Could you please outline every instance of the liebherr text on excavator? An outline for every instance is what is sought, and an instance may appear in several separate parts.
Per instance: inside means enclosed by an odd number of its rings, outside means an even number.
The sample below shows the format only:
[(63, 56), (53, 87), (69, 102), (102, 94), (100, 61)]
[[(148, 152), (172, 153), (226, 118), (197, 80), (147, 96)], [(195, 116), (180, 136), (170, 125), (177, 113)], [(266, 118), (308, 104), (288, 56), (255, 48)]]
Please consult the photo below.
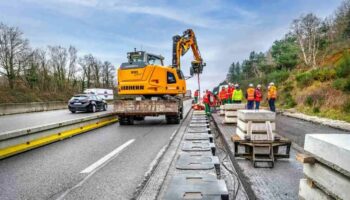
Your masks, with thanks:
[(182, 36), (178, 35), (173, 37), (173, 51), (172, 66), (164, 66), (163, 59), (165, 58), (160, 55), (153, 54), (142, 51), (135, 51), (127, 53), (128, 62), (122, 63), (118, 71), (118, 94), (120, 99), (115, 101), (114, 110), (119, 116), (120, 125), (130, 125), (134, 123), (134, 120), (144, 120), (145, 116), (152, 116), (165, 115), (167, 123), (173, 123), (178, 124), (183, 117), (183, 97), (186, 92), (186, 80), (181, 70), (180, 59), (191, 47), (194, 57), (190, 68), (191, 75), (202, 73), (205, 64), (201, 56), (193, 30), (189, 29), (184, 32)]

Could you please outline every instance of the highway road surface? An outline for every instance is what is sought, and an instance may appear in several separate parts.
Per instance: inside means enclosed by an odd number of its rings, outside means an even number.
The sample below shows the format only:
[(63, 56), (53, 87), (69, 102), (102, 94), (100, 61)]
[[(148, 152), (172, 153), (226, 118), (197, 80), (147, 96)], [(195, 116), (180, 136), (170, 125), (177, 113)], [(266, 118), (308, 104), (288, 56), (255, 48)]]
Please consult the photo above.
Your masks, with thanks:
[[(149, 169), (150, 165), (164, 146), (169, 142), (171, 136), (180, 125), (166, 125), (164, 117), (148, 117), (145, 121), (139, 122), (133, 126), (121, 126), (117, 123), (80, 135), (20, 154), (0, 161), (0, 200), (25, 199), (130, 199), (138, 186), (142, 182), (144, 175)], [(185, 111), (189, 110), (191, 101), (185, 102)], [(61, 113), (66, 116), (65, 111), (55, 111)]]
[(317, 133), (334, 134), (349, 134), (349, 131), (340, 130), (338, 129), (323, 125), (310, 122), (294, 118), (281, 115), (277, 115), (276, 122), (276, 129), (279, 134), (290, 139), (292, 141), (302, 147), (304, 146), (305, 135), (308, 134), (313, 133), (313, 134)]
[[(5, 159), (0, 161), (0, 200), (26, 199), (130, 199), (143, 179), (150, 166), (161, 150), (169, 141), (171, 136), (180, 125), (166, 125), (164, 117), (149, 117), (144, 121), (138, 122), (133, 126), (121, 126), (117, 123), (83, 134), (20, 154)], [(90, 113), (72, 114), (66, 110), (12, 115), (0, 117), (1, 131), (10, 130), (71, 119), (88, 115), (93, 115), (99, 113)], [(293, 118), (277, 115), (277, 129), (280, 134), (288, 137), (301, 146), (303, 146), (305, 133), (347, 133), (347, 132)], [(184, 110), (189, 110), (191, 101), (186, 101)]]
[(64, 121), (94, 115), (100, 114), (113, 111), (113, 105), (108, 105), (107, 111), (100, 111), (93, 113), (83, 112), (71, 113), (68, 109), (48, 111), (42, 112), (37, 112), (17, 114), (10, 115), (0, 116), (0, 133), (2, 132), (9, 131), (37, 126), (41, 126), (41, 125)]

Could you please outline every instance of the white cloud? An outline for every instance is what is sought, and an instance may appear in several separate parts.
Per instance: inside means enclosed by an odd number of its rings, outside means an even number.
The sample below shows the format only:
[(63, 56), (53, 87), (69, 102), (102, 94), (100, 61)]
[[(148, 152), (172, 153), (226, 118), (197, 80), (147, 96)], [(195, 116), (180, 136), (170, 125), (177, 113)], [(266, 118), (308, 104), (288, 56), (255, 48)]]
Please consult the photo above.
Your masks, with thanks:
[[(171, 5), (169, 1), (155, 0), (151, 1), (133, 0), (23, 0), (33, 2), (36, 7), (45, 10), (49, 9), (66, 17), (76, 19), (66, 24), (79, 23), (80, 27), (90, 33), (87, 37), (57, 32), (43, 28), (40, 23), (36, 25), (34, 20), (31, 30), (29, 28), (30, 40), (42, 44), (73, 44), (83, 53), (91, 53), (102, 59), (107, 59), (118, 65), (125, 60), (126, 52), (140, 47), (153, 53), (165, 55), (167, 65), (171, 63), (171, 36), (178, 33), (185, 27), (193, 27), (197, 35), (200, 50), (207, 65), (202, 76), (202, 89), (212, 88), (225, 78), (229, 65), (234, 61), (241, 61), (248, 57), (250, 51), (266, 51), (274, 40), (281, 38), (288, 30), (290, 20), (310, 10), (325, 17), (335, 8), (324, 3), (319, 6), (316, 0), (305, 3), (301, 0), (296, 0), (290, 3), (278, 2), (282, 5), (294, 4), (292, 9), (283, 11), (279, 10), (269, 13), (269, 5), (263, 8), (253, 7), (246, 9), (233, 1), (209, 0), (188, 1), (184, 0), (179, 2), (185, 4), (180, 6), (178, 1)], [(111, 28), (129, 17), (140, 15), (140, 28), (144, 33), (144, 35), (120, 32)], [(192, 56), (190, 51), (182, 60), (183, 71), (188, 75), (188, 70)], [(156, 19), (159, 23), (146, 30), (142, 26), (143, 17), (149, 19)], [(188, 88), (195, 89), (197, 84), (196, 79), (192, 78), (188, 82)], [(116, 18), (107, 23), (100, 15), (104, 15)], [(177, 22), (173, 27), (167, 26), (167, 22)], [(23, 15), (19, 15), (18, 20), (23, 19)], [(104, 26), (98, 26), (99, 20)], [(161, 36), (149, 36), (157, 33)], [(46, 23), (53, 23), (41, 19)], [(134, 26), (131, 21), (130, 27)]]

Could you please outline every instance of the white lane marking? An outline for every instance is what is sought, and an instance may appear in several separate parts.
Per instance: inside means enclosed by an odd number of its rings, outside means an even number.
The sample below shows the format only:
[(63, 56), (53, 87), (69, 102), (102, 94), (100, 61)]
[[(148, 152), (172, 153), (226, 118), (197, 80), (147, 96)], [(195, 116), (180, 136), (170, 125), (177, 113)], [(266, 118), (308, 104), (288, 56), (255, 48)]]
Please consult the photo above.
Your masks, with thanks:
[(89, 173), (96, 169), (97, 168), (102, 165), (113, 157), (119, 153), (124, 149), (135, 141), (135, 139), (131, 139), (111, 152), (94, 163), (79, 173)]

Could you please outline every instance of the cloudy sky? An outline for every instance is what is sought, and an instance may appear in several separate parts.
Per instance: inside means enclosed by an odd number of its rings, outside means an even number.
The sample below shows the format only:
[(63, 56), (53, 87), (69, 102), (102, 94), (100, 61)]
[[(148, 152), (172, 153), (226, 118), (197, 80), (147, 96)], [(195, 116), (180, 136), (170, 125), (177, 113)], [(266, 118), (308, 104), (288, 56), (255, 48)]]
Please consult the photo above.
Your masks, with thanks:
[[(329, 16), (340, 4), (341, 0), (167, 0), (47, 0), (0, 0), (0, 21), (11, 26), (18, 26), (23, 31), (33, 47), (44, 47), (48, 45), (61, 45), (65, 46), (72, 45), (78, 49), (80, 55), (91, 53), (102, 60), (109, 60), (117, 67), (126, 60), (126, 52), (131, 51), (135, 48), (144, 50), (165, 56), (165, 63), (171, 65), (172, 36), (180, 34), (188, 28), (192, 28), (196, 33), (199, 47), (202, 55), (207, 65), (201, 78), (203, 88), (212, 88), (225, 78), (229, 65), (234, 61), (241, 61), (249, 55), (251, 50), (266, 52), (274, 41), (283, 37), (289, 30), (291, 21), (301, 15), (312, 12), (323, 18)], [(182, 59), (182, 68), (186, 76), (189, 74), (189, 67), (192, 56), (189, 51)], [(188, 88), (193, 90), (197, 87), (196, 80), (193, 78), (188, 81)]]

